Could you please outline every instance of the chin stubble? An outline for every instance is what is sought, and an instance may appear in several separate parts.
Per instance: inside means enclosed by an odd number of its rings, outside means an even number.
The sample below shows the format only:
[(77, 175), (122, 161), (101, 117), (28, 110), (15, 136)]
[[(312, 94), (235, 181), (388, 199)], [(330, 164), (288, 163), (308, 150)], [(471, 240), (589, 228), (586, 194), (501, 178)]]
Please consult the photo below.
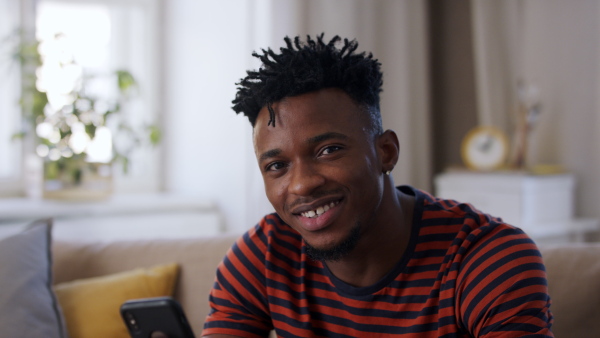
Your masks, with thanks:
[(360, 223), (357, 223), (352, 229), (349, 235), (341, 242), (335, 246), (331, 248), (327, 249), (319, 249), (312, 246), (305, 241), (306, 250), (306, 254), (313, 260), (318, 261), (338, 261), (350, 253), (356, 246), (360, 238)]

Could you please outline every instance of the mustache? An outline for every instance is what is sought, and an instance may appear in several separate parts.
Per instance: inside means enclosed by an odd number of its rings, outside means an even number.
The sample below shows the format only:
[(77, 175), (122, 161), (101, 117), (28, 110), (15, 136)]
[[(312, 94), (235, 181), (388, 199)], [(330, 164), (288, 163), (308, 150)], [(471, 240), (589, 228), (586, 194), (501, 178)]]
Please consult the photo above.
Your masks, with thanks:
[(288, 208), (291, 209), (299, 205), (305, 204), (309, 204), (318, 199), (326, 196), (335, 195), (341, 195), (342, 191), (340, 189), (337, 189), (333, 190), (318, 190), (311, 194), (311, 196), (305, 197), (300, 197), (295, 200), (291, 203), (289, 204)]

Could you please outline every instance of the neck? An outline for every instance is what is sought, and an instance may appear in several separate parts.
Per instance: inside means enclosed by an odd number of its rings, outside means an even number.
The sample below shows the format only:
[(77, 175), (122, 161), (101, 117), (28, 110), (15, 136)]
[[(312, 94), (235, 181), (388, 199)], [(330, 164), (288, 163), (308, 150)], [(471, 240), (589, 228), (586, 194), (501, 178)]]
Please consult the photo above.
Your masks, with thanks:
[(357, 247), (348, 255), (337, 261), (330, 261), (324, 262), (336, 277), (353, 286), (362, 287), (372, 285), (385, 276), (400, 260), (405, 252), (409, 242), (414, 204), (414, 197), (401, 192), (394, 187), (392, 182), (390, 191), (385, 192), (388, 198), (384, 200), (375, 221), (364, 229)]

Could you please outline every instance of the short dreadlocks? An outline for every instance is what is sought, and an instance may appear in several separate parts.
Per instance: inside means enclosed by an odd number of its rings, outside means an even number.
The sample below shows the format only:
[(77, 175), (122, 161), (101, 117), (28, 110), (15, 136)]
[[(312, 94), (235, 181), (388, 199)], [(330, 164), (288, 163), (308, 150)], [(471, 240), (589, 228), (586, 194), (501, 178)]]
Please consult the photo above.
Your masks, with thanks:
[(340, 88), (368, 112), (376, 134), (382, 132), (379, 102), (379, 96), (383, 82), (383, 77), (378, 60), (373, 58), (372, 54), (354, 53), (358, 46), (356, 40), (343, 39), (343, 47), (339, 50), (336, 46), (342, 39), (337, 35), (327, 43), (323, 42), (323, 33), (314, 40), (308, 35), (305, 43), (301, 42), (298, 36), (292, 41), (287, 35), (284, 39), (287, 46), (280, 48), (280, 54), (276, 54), (270, 48), (266, 50), (262, 49), (262, 55), (254, 52), (253, 56), (259, 58), (263, 64), (258, 71), (247, 71), (247, 76), (239, 81), (233, 108), (236, 113), (243, 113), (254, 127), (260, 109), (266, 105), (270, 113), (269, 125), (275, 126), (275, 115), (271, 105), (286, 97), (295, 96), (325, 88)]

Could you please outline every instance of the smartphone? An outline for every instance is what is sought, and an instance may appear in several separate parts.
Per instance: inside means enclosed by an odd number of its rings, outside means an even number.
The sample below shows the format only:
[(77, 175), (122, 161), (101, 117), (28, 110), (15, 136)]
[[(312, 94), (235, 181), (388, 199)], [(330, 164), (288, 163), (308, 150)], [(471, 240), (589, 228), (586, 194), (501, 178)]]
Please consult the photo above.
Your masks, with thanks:
[(170, 297), (156, 297), (154, 298), (135, 299), (127, 301), (121, 305), (120, 312), (132, 338), (195, 338), (193, 332), (179, 303), (174, 299)]

